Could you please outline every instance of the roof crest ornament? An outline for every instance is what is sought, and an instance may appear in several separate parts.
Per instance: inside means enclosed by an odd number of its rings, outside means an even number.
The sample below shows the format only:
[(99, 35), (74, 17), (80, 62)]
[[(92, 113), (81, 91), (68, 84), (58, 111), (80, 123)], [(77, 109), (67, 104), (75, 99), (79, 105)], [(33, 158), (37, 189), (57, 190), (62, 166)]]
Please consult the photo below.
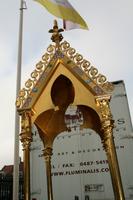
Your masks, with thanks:
[(88, 81), (85, 82), (90, 85), (90, 82), (93, 82), (101, 88), (107, 93), (108, 93), (112, 92), (114, 87), (112, 83), (108, 82), (105, 76), (101, 74), (99, 74), (97, 68), (91, 65), (91, 63), (85, 59), (84, 59), (82, 55), (77, 53), (75, 49), (71, 47), (69, 43), (66, 41), (61, 42), (63, 38), (62, 34), (59, 33), (63, 31), (63, 29), (58, 29), (57, 21), (55, 19), (53, 29), (52, 29), (48, 32), (52, 33), (52, 37), (51, 38), (54, 43), (55, 41), (55, 44), (50, 44), (48, 48), (47, 47), (47, 52), (43, 55), (41, 61), (40, 61), (36, 64), (36, 68), (34, 70), (31, 74), (31, 77), (26, 81), (25, 86), (25, 87), (20, 90), (16, 101), (16, 105), (18, 109), (24, 108), (23, 107), (23, 106), (26, 100), (31, 101), (31, 95), (33, 92), (37, 92), (36, 84), (38, 83), (38, 82), (42, 77), (45, 72), (49, 71), (54, 64), (57, 59), (63, 60), (65, 63), (65, 55), (68, 59), (67, 63), (69, 66), (69, 63), (73, 62), (75, 66), (82, 70), (88, 77)]
[(62, 29), (58, 29), (58, 24), (56, 20), (54, 20), (54, 24), (53, 29), (51, 29), (50, 28), (49, 33), (52, 33), (51, 39), (53, 43), (54, 41), (56, 45), (56, 49), (59, 49), (60, 47), (60, 42), (62, 41), (63, 37), (61, 33), (59, 33), (65, 31)]
[(83, 58), (83, 56), (81, 54), (77, 53), (75, 49), (71, 47), (69, 43), (66, 41), (65, 41), (61, 43), (61, 47), (60, 48), (61, 52), (74, 62), (76, 65), (77, 66), (83, 70), (88, 76), (90, 79), (100, 86), (107, 92), (112, 92), (114, 87), (112, 83), (108, 82), (106, 77), (102, 74), (100, 74), (98, 73), (98, 69), (96, 67), (92, 66), (90, 62)]

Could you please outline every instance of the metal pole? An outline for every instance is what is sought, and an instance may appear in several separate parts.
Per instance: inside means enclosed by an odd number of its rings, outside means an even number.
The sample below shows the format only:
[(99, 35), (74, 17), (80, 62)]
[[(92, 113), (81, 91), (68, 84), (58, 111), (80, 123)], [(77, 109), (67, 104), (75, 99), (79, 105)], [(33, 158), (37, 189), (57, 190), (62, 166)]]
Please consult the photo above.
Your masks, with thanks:
[[(13, 180), (13, 200), (18, 200), (19, 198), (19, 131), (20, 127), (19, 116), (17, 112), (17, 110), (15, 110), (15, 132), (14, 149), (14, 163)], [(26, 2), (22, 0), (20, 0), (20, 13), (19, 30), (18, 47), (18, 55), (17, 72), (16, 89), (16, 98), (18, 95), (18, 93), (21, 87), (21, 74), (22, 56), (22, 45), (23, 27), (23, 10), (26, 9)]]

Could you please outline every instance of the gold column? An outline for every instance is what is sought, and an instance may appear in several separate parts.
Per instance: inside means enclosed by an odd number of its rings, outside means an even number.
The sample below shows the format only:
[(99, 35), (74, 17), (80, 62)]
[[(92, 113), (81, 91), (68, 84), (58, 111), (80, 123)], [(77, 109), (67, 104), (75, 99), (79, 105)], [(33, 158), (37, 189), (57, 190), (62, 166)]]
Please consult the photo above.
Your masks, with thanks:
[(52, 149), (51, 147), (48, 147), (44, 149), (43, 152), (44, 157), (46, 166), (46, 170), (47, 182), (47, 188), (48, 200), (53, 200), (53, 195), (52, 182), (51, 167), (51, 163)]
[(102, 120), (101, 127), (102, 131), (100, 135), (100, 136), (102, 140), (103, 146), (105, 150), (107, 157), (109, 165), (110, 172), (112, 181), (112, 184), (114, 192), (115, 200), (125, 200), (124, 193), (122, 185), (121, 177), (119, 168), (117, 156), (115, 147), (113, 135), (114, 121), (113, 121), (109, 105), (109, 98), (105, 98), (107, 99), (102, 99), (98, 100), (98, 103), (100, 107), (101, 116)]
[(30, 113), (25, 111), (22, 113), (21, 120), (21, 130), (20, 139), (22, 143), (23, 149), (24, 166), (24, 200), (30, 200), (30, 146), (32, 137), (31, 136), (31, 126)]

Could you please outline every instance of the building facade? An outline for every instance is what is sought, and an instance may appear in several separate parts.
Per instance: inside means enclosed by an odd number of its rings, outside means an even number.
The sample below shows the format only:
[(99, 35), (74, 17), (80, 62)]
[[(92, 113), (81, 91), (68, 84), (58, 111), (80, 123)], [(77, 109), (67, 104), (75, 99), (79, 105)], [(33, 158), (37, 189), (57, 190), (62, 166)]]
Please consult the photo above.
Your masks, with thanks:
[[(0, 171), (0, 199), (3, 200), (12, 200), (13, 198), (13, 165), (5, 165)], [(20, 162), (19, 167), (19, 200), (23, 200), (23, 162)]]

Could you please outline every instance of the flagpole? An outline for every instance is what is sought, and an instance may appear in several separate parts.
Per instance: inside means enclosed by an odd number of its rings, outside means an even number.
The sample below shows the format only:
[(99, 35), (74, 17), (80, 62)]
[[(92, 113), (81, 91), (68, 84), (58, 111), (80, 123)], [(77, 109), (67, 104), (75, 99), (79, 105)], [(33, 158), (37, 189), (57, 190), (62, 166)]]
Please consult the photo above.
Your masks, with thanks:
[[(19, 161), (20, 163), (19, 156), (19, 133), (20, 125), (19, 116), (17, 112), (17, 110), (15, 110), (15, 132), (14, 149), (14, 162), (13, 179), (13, 200), (19, 200)], [(18, 93), (21, 87), (21, 75), (22, 57), (22, 49), (23, 31), (23, 10), (26, 9), (26, 2), (24, 0), (20, 0), (20, 13), (19, 30), (18, 47), (18, 53), (17, 70), (16, 88), (16, 98), (18, 95)]]

